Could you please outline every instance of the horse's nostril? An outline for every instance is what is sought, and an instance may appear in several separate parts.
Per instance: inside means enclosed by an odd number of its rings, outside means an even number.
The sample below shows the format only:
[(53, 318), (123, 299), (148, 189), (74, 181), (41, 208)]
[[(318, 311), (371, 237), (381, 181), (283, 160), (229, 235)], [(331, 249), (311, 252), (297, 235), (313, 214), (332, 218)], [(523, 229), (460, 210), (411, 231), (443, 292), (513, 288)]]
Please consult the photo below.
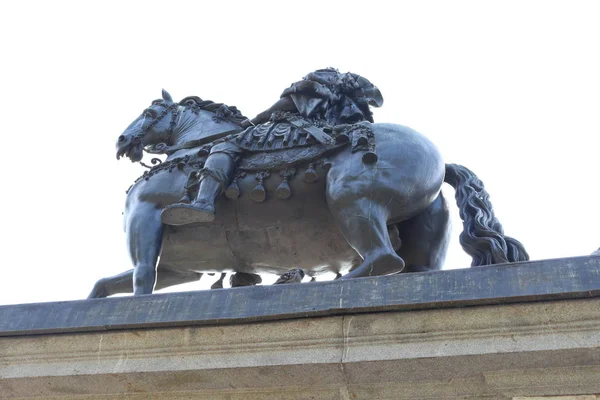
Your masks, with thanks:
[(124, 136), (125, 135), (122, 135), (118, 137), (118, 141), (120, 142), (124, 142), (126, 140)]

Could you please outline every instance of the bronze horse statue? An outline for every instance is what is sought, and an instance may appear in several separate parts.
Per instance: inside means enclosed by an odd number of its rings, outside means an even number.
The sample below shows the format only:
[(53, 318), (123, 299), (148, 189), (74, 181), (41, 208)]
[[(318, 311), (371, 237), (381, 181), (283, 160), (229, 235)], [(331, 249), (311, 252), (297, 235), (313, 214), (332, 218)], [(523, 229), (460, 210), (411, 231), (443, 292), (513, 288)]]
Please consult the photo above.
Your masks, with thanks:
[[(328, 124), (315, 123), (324, 132), (334, 132), (338, 125), (344, 127), (334, 144), (312, 143), (301, 149), (313, 153), (292, 163), (285, 160), (288, 150), (251, 154), (246, 169), (224, 184), (223, 188), (235, 192), (233, 196), (217, 196), (215, 221), (171, 227), (162, 223), (161, 212), (166, 207), (190, 198), (190, 187), (215, 143), (238, 139), (245, 130), (277, 129), (279, 123), (259, 118), (255, 127), (234, 107), (190, 97), (176, 103), (164, 90), (162, 99), (156, 100), (117, 138), (117, 157), (126, 156), (134, 162), (141, 161), (144, 151), (169, 154), (166, 160), (149, 171), (128, 190), (124, 215), (127, 245), (134, 269), (98, 281), (89, 297), (103, 297), (117, 293), (150, 294), (155, 289), (198, 280), (203, 273), (235, 273), (248, 284), (260, 283), (257, 273), (279, 274), (298, 267), (311, 276), (331, 272), (342, 275), (342, 279), (407, 272), (438, 270), (442, 268), (450, 236), (449, 213), (440, 189), (445, 181), (454, 187), (464, 229), (459, 240), (466, 252), (473, 257), (472, 266), (527, 260), (528, 256), (519, 241), (506, 236), (494, 214), (482, 182), (467, 168), (454, 164), (445, 164), (437, 148), (418, 132), (401, 125), (348, 120), (328, 114)], [(367, 159), (364, 151), (356, 151), (345, 133), (358, 127), (367, 131), (375, 158)], [(309, 101), (301, 96), (286, 96), (287, 108), (306, 118), (304, 127), (310, 131), (306, 121), (317, 121), (303, 114)], [(336, 96), (332, 101), (320, 103), (321, 111), (326, 112), (339, 104), (357, 98)], [(357, 102), (361, 110), (368, 114), (368, 104)]]

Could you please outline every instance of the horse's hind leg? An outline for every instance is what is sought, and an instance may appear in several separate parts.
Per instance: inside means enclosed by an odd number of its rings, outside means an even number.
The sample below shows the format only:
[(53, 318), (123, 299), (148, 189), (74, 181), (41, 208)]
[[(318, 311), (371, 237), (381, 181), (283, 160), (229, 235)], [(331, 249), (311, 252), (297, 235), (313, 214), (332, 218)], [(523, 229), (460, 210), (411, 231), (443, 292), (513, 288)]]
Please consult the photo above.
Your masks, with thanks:
[(126, 229), (127, 245), (132, 262), (134, 266), (133, 279), (133, 290), (135, 295), (151, 294), (154, 288), (156, 277), (156, 271), (157, 261), (161, 250), (164, 227), (161, 222), (160, 217), (161, 210), (154, 204), (146, 202), (139, 202), (132, 207), (128, 207), (132, 212), (126, 216)]
[(388, 233), (387, 220), (388, 212), (385, 207), (374, 202), (367, 198), (362, 198), (349, 202), (337, 202), (328, 197), (329, 207), (349, 244), (354, 248), (363, 259), (363, 263), (341, 278), (343, 279), (367, 276), (388, 274), (400, 272), (404, 269), (405, 263), (395, 252)]
[[(133, 283), (134, 269), (109, 277), (101, 279), (97, 281), (87, 299), (98, 298), (102, 298), (117, 294), (125, 294), (133, 292)], [(157, 290), (181, 284), (193, 282), (200, 280), (202, 273), (190, 271), (174, 271), (162, 268), (157, 271), (157, 281), (155, 289)]]
[(420, 272), (436, 270), (441, 270), (447, 253), (451, 231), (448, 208), (443, 196), (441, 192), (434, 202), (419, 214), (410, 219), (394, 225), (401, 244), (397, 252), (399, 256), (405, 260), (406, 266), (405, 272)]

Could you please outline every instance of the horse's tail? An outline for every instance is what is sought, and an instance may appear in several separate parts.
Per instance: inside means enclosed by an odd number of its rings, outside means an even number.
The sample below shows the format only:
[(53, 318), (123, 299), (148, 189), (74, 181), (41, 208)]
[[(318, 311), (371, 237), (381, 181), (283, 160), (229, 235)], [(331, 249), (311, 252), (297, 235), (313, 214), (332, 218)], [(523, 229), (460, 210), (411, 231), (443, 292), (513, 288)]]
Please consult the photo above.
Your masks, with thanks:
[(460, 242), (465, 252), (471, 256), (473, 260), (471, 266), (478, 266), (521, 261), (526, 261), (530, 258), (523, 245), (515, 239), (504, 235), (502, 226), (495, 215), (487, 192), (482, 181), (471, 171), (463, 166), (455, 164), (446, 164), (445, 182), (454, 187), (456, 200), (460, 211), (460, 216), (463, 222), (463, 231), (460, 236)]

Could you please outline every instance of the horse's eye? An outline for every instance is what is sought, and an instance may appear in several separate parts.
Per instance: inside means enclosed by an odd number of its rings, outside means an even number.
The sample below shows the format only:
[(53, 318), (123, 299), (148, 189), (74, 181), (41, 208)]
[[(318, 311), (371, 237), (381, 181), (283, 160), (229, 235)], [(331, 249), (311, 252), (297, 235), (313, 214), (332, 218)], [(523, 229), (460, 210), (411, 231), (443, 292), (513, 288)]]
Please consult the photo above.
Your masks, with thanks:
[(156, 114), (157, 113), (153, 110), (149, 109), (143, 112), (144, 117), (151, 118), (155, 118)]
[(152, 100), (152, 105), (160, 105), (162, 102), (162, 100), (154, 100), (153, 102)]

